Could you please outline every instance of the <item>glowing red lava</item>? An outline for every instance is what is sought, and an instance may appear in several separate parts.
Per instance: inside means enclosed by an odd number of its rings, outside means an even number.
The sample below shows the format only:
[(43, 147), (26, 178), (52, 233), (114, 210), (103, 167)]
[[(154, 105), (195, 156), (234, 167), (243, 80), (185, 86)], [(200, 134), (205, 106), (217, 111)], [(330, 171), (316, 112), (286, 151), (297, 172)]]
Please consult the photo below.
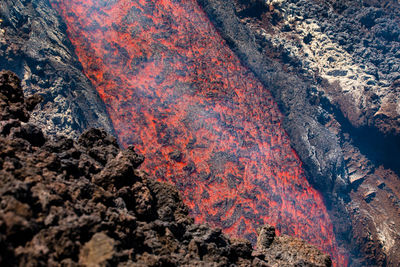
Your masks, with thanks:
[(280, 124), (281, 115), (269, 92), (238, 59), (221, 38), (195, 0), (161, 0), (157, 1), (139, 0), (51, 0), (52, 5), (60, 13), (67, 25), (69, 35), (86, 74), (95, 86), (106, 104), (118, 136), (122, 145), (135, 144), (136, 150), (147, 156), (143, 168), (158, 179), (174, 183), (182, 193), (183, 198), (198, 222), (206, 222), (222, 228), (228, 234), (256, 240), (255, 229), (266, 222), (275, 225), (279, 232), (302, 238), (331, 254), (341, 267), (346, 260), (338, 254), (331, 223), (321, 196), (306, 180), (300, 161), (291, 147), (288, 138)]

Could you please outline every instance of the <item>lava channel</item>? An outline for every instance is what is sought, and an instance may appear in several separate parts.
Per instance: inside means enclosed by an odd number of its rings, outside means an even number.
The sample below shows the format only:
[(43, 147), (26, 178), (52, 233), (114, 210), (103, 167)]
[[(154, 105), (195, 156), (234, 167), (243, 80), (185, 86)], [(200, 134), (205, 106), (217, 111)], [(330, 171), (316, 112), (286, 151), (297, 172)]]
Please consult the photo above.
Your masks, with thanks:
[(338, 252), (332, 225), (321, 195), (310, 186), (302, 169), (302, 165), (281, 125), (282, 116), (270, 93), (239, 60), (222, 39), (195, 0), (176, 1), (170, 0), (51, 0), (52, 5), (66, 22), (68, 34), (86, 74), (96, 88), (106, 105), (120, 142), (124, 146), (133, 144), (137, 151), (145, 155), (146, 159), (142, 168), (157, 179), (175, 184), (198, 223), (206, 222), (232, 236), (243, 237), (256, 242), (256, 228), (265, 223), (275, 225), (279, 233), (284, 233), (304, 239), (331, 255), (336, 265), (346, 266), (346, 257)]

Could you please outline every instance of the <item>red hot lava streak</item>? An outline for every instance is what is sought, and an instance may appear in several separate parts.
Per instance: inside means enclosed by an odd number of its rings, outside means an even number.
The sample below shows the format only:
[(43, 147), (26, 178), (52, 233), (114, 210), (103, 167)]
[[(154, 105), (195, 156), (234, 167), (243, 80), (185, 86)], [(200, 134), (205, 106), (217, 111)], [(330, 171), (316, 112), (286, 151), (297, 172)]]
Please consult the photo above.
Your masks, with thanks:
[(254, 242), (256, 238), (255, 229), (266, 222), (275, 225), (279, 232), (303, 238), (330, 254), (343, 267), (344, 258), (338, 254), (332, 225), (320, 194), (310, 186), (306, 179), (299, 159), (291, 148), (288, 138), (280, 124), (281, 115), (269, 92), (240, 62), (213, 27), (195, 0), (180, 1), (176, 0), (51, 0), (52, 5), (62, 16), (68, 27), (68, 33), (85, 72), (105, 102), (119, 139), (122, 145), (135, 144), (136, 150), (147, 156), (143, 168), (158, 179), (174, 183), (181, 192), (185, 202), (198, 222), (206, 222), (222, 228), (228, 234), (247, 238)]

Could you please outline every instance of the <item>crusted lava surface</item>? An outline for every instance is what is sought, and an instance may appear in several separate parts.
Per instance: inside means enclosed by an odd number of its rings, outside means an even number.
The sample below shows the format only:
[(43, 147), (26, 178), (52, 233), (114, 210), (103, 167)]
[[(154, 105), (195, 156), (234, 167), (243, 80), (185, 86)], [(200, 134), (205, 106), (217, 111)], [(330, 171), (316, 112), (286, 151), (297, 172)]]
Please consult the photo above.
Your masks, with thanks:
[(290, 266), (331, 266), (330, 257), (303, 241), (287, 236), (275, 237), (275, 227), (265, 226), (259, 230), (257, 250), (253, 250), (250, 241), (229, 239), (220, 229), (213, 229), (206, 225), (194, 224), (194, 220), (188, 216), (188, 209), (183, 203), (177, 190), (172, 186), (152, 179), (138, 168), (144, 160), (143, 156), (136, 154), (132, 146), (122, 151), (118, 146), (117, 140), (102, 130), (92, 128), (84, 132), (77, 141), (60, 136), (54, 136), (50, 139), (42, 133), (41, 129), (29, 122), (29, 111), (43, 99), (36, 95), (25, 100), (17, 75), (4, 70), (0, 74), (0, 265), (5, 266), (185, 266)]

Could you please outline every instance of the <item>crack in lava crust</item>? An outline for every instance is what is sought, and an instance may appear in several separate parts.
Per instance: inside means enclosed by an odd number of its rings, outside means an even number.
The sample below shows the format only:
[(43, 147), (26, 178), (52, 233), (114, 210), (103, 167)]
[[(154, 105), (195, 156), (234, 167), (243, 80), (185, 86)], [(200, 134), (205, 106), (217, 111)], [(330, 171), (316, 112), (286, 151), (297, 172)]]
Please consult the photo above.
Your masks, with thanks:
[(280, 124), (281, 115), (268, 90), (244, 67), (218, 34), (194, 0), (179, 1), (113, 0), (103, 1), (51, 0), (52, 5), (60, 13), (67, 25), (68, 33), (85, 72), (95, 86), (106, 104), (121, 144), (125, 146), (133, 143), (138, 151), (147, 157), (143, 167), (146, 171), (159, 179), (174, 183), (181, 192), (185, 202), (198, 222), (206, 222), (222, 228), (227, 234), (247, 238), (254, 242), (256, 238), (255, 229), (266, 222), (275, 225), (279, 232), (303, 238), (333, 256), (334, 261), (343, 266), (344, 257), (338, 254), (332, 225), (320, 194), (310, 186), (306, 179), (299, 159), (291, 148), (288, 138)]

